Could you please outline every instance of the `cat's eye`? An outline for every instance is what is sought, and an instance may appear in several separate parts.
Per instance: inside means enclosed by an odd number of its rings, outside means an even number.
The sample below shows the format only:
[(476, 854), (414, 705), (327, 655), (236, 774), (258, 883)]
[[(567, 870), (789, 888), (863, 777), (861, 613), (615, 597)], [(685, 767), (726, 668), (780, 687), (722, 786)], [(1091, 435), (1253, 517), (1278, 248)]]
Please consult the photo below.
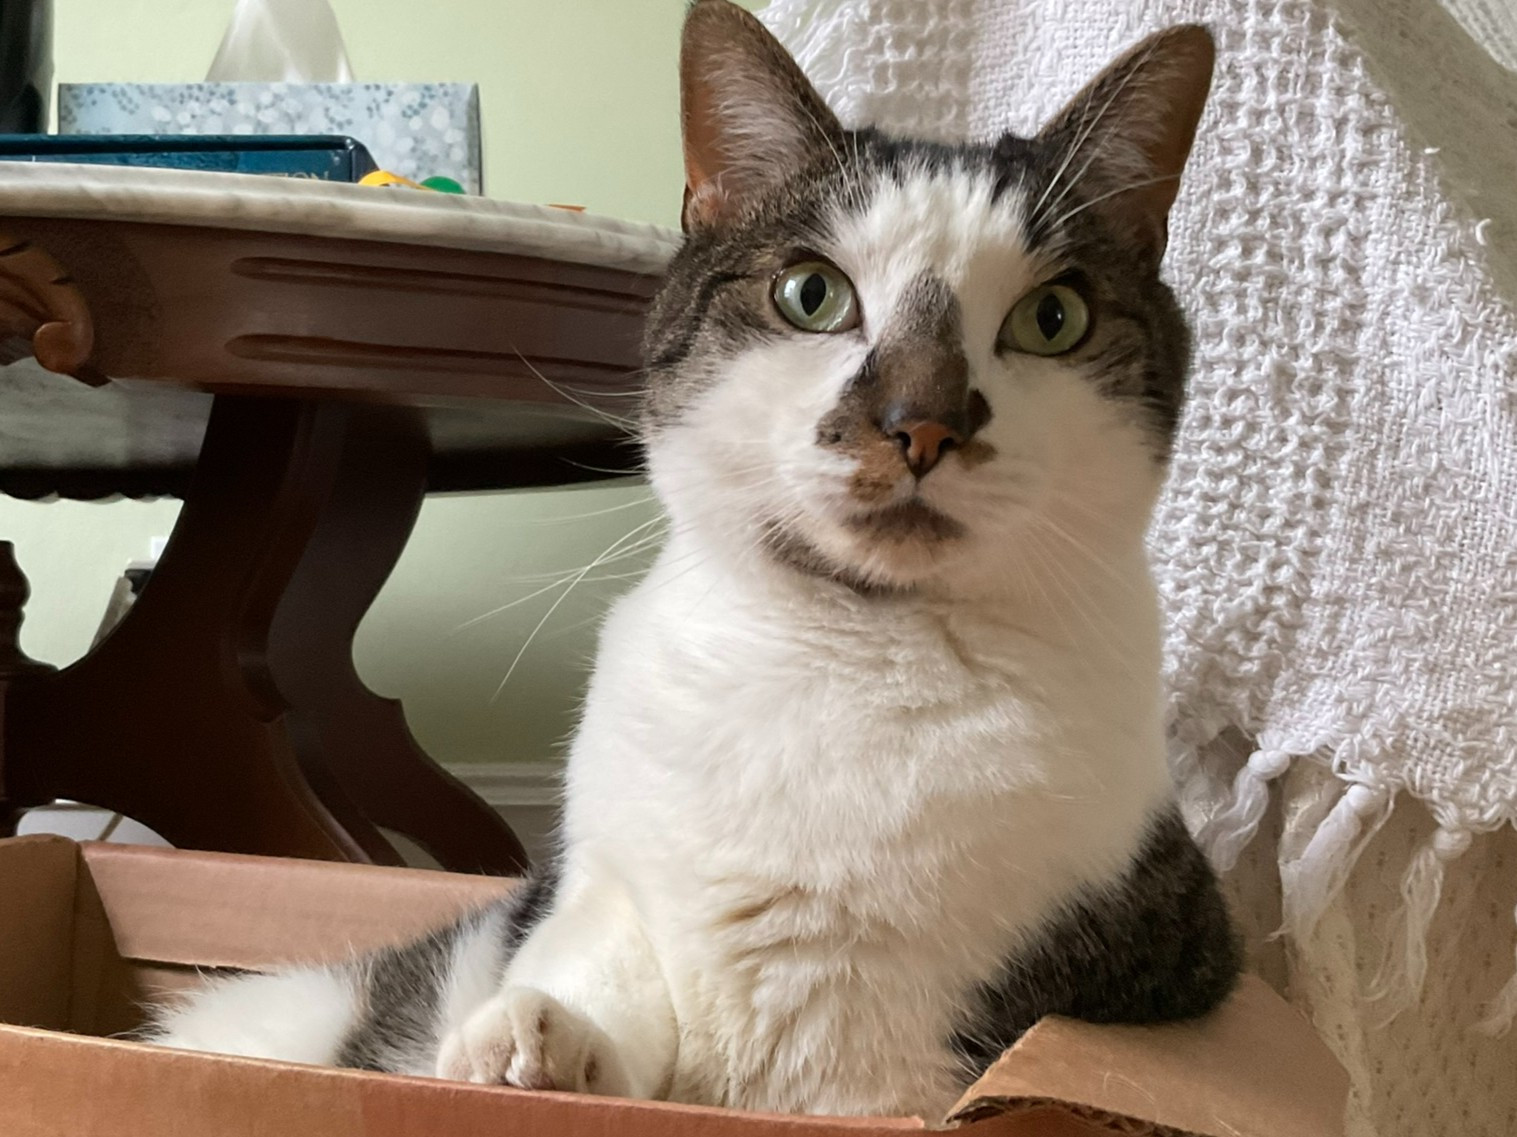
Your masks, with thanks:
[(1000, 344), (1008, 349), (1041, 356), (1054, 356), (1070, 351), (1082, 342), (1090, 325), (1090, 314), (1086, 302), (1074, 288), (1066, 284), (1046, 284), (1034, 289), (1017, 302), (1003, 323), (999, 339)]
[(785, 269), (775, 277), (772, 294), (775, 305), (782, 316), (797, 328), (808, 332), (829, 333), (845, 331), (858, 325), (858, 305), (852, 284), (844, 274), (832, 265), (819, 261), (805, 261)]

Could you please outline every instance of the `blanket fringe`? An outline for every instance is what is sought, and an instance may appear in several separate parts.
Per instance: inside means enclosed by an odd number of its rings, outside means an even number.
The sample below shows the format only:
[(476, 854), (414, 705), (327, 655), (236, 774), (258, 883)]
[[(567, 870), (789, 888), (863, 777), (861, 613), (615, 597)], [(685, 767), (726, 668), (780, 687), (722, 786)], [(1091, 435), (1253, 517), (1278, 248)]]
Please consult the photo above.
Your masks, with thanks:
[(1290, 769), (1291, 755), (1281, 748), (1263, 747), (1253, 752), (1235, 777), (1231, 803), (1203, 826), (1198, 839), (1219, 872), (1228, 872), (1235, 866), (1242, 851), (1255, 836), (1269, 804), (1271, 783)]
[(1297, 857), (1280, 865), (1282, 896), (1283, 930), (1299, 943), (1305, 941), (1342, 888), (1363, 851), (1391, 816), (1396, 797), (1385, 788), (1356, 782), (1346, 788)]
[[(1514, 973), (1499, 993), (1486, 1007), (1486, 1015), (1476, 1026), (1475, 1030), (1493, 1037), (1500, 1037), (1506, 1034), (1517, 1020), (1517, 962), (1514, 962)], [(1513, 918), (1517, 918), (1516, 911)]]
[[(1350, 780), (1295, 858), (1281, 862), (1282, 934), (1304, 944), (1342, 889), (1365, 850), (1393, 814), (1397, 796), (1389, 787)], [(1401, 904), (1392, 915), (1382, 956), (1363, 996), (1373, 1025), (1382, 1027), (1413, 1006), (1421, 994), (1428, 967), (1427, 940), (1442, 897), (1446, 867), (1470, 849), (1473, 831), (1453, 823), (1445, 823), (1414, 854), (1400, 883)], [(1230, 871), (1258, 830), (1269, 805), (1272, 784), (1288, 770), (1295, 756), (1281, 746), (1262, 746), (1253, 752), (1234, 778), (1226, 805), (1201, 826), (1198, 839), (1220, 873)], [(1517, 1021), (1517, 964), (1512, 976), (1485, 1008), (1485, 1016), (1474, 1029), (1492, 1036), (1505, 1035)], [(1205, 774), (1194, 747), (1176, 745), (1171, 754), (1174, 772), (1182, 785), (1196, 786)], [(1342, 763), (1337, 777), (1347, 778)]]
[(1373, 1025), (1385, 1025), (1414, 1004), (1421, 990), (1427, 967), (1427, 936), (1441, 897), (1446, 866), (1467, 851), (1472, 841), (1471, 833), (1466, 829), (1440, 827), (1414, 855), (1401, 883), (1402, 908), (1387, 940), (1384, 956), (1366, 995), (1367, 1002), (1377, 1004)]

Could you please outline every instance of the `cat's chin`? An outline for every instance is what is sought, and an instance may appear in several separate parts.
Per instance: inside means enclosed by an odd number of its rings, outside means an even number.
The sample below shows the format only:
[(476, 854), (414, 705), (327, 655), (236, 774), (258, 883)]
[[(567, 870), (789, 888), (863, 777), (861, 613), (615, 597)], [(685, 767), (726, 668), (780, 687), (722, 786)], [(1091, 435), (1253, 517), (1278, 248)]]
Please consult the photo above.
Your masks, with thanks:
[(963, 525), (945, 513), (916, 498), (849, 517), (843, 525), (864, 544), (892, 547), (900, 545), (927, 546), (960, 539), (966, 534)]
[(843, 518), (801, 527), (770, 528), (765, 544), (780, 562), (807, 575), (838, 581), (860, 592), (889, 592), (909, 590), (941, 575), (962, 550), (968, 532), (961, 522), (915, 498), (883, 508), (850, 514)]

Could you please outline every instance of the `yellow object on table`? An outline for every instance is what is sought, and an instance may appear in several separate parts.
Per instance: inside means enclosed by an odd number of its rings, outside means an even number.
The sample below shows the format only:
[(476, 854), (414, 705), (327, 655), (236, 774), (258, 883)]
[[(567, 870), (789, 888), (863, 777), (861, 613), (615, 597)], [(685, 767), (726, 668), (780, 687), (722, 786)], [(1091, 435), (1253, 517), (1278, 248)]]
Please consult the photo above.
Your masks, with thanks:
[(376, 170), (365, 175), (359, 180), (358, 184), (370, 186), (402, 186), (415, 189), (427, 188), (414, 181), (384, 170)]

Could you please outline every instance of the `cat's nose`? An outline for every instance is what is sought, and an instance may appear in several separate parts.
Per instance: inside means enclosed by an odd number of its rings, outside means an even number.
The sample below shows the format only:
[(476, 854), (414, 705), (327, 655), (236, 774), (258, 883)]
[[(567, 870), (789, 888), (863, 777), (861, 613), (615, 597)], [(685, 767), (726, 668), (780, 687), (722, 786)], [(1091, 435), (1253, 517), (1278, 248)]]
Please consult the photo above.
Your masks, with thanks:
[(910, 470), (919, 479), (925, 476), (948, 451), (961, 444), (965, 440), (960, 432), (941, 422), (928, 419), (919, 419), (890, 425), (890, 435), (900, 448)]

